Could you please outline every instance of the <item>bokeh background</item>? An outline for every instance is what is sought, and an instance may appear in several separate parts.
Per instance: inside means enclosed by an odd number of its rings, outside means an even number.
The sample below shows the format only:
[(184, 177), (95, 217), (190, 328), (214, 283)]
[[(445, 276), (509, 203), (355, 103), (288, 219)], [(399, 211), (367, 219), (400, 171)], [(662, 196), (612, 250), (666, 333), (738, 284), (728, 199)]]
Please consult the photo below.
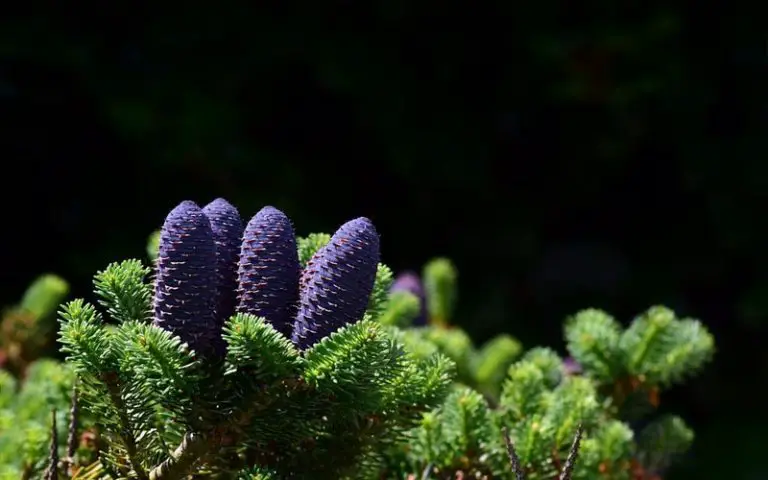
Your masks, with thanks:
[(478, 343), (503, 330), (516, 336), (528, 347), (543, 343), (563, 351), (561, 321), (582, 307), (601, 307), (626, 321), (653, 304), (666, 304), (682, 316), (701, 318), (714, 332), (718, 346), (717, 359), (699, 378), (664, 395), (661, 408), (680, 412), (698, 432), (695, 448), (668, 478), (765, 478), (763, 447), (768, 420), (763, 393), (767, 367), (768, 261), (766, 209), (768, 192), (768, 56), (763, 14), (745, 14), (740, 4), (539, 1), (520, 4), (401, 1), (334, 1), (256, 8), (137, 5), (125, 10), (93, 5), (84, 16), (66, 4), (0, 16), (0, 149), (2, 224), (0, 240), (0, 304), (13, 304), (37, 274), (52, 271), (71, 281), (75, 296), (90, 296), (90, 275), (113, 260), (144, 256), (147, 237), (181, 199), (204, 203), (223, 195), (248, 216), (269, 203), (292, 217), (299, 234), (332, 230), (356, 215), (372, 217), (382, 235), (384, 260), (396, 270), (417, 269), (437, 254), (452, 258), (460, 271), (459, 322)]

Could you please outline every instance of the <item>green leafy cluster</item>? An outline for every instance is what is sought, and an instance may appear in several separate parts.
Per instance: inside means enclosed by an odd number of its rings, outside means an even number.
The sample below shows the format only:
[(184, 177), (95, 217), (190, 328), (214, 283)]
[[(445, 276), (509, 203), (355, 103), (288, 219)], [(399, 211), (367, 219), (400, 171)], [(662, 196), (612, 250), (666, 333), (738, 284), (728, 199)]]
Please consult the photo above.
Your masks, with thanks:
[(523, 350), (521, 343), (510, 335), (502, 334), (491, 339), (479, 348), (475, 347), (469, 336), (461, 328), (429, 325), (425, 327), (406, 329), (399, 334), (403, 342), (418, 356), (429, 355), (439, 352), (445, 355), (457, 364), (457, 381), (479, 391), (491, 399), (497, 398), (507, 369), (512, 362), (519, 357)]
[[(660, 391), (696, 373), (712, 358), (715, 349), (713, 337), (698, 320), (678, 319), (672, 311), (663, 307), (653, 307), (633, 320), (626, 329), (605, 312), (594, 309), (583, 310), (565, 321), (564, 334), (570, 363), (577, 362), (581, 372), (574, 372), (554, 350), (538, 347), (530, 349), (519, 358), (510, 360), (522, 349), (512, 337), (499, 336), (478, 352), (473, 349), (466, 333), (455, 327), (445, 328), (446, 324), (406, 329), (398, 333), (408, 349), (418, 356), (440, 351), (456, 361), (460, 375), (450, 394), (440, 407), (422, 416), (420, 425), (409, 432), (406, 440), (386, 451), (387, 467), (382, 474), (386, 478), (525, 478), (532, 479), (559, 478), (571, 453), (574, 433), (583, 427), (578, 459), (570, 474), (575, 479), (631, 479), (663, 473), (693, 442), (693, 432), (680, 417), (672, 415), (650, 416), (659, 405)], [(500, 433), (505, 428), (520, 468), (509, 470), (504, 436)], [(427, 295), (440, 294), (433, 288)]]
[[(224, 326), (223, 337), (227, 345), (226, 358), (219, 363), (204, 363), (176, 336), (150, 323), (151, 269), (136, 259), (113, 263), (95, 276), (94, 285), (101, 309), (81, 299), (67, 303), (61, 310), (60, 342), (79, 381), (82, 403), (98, 422), (104, 447), (90, 474), (107, 478), (172, 479), (194, 474), (196, 478), (365, 478), (382, 468), (381, 452), (403, 440), (424, 414), (441, 404), (453, 380), (454, 362), (438, 352), (422, 357), (409, 352), (377, 317), (389, 308), (390, 269), (380, 264), (374, 290), (365, 318), (330, 335), (305, 352), (299, 352), (292, 343), (262, 318), (236, 313)], [(299, 254), (304, 263), (330, 236), (311, 235), (298, 241)], [(154, 255), (151, 239), (148, 252)]]
[(24, 293), (20, 303), (4, 310), (0, 324), (0, 367), (19, 377), (23, 375), (27, 367), (33, 362), (47, 353), (51, 346), (56, 326), (55, 315), (57, 308), (69, 293), (69, 284), (63, 279), (53, 274), (44, 274), (35, 279)]
[[(447, 259), (430, 262), (423, 272), (429, 318), (427, 326), (408, 327), (419, 311), (421, 301), (413, 294), (390, 290), (394, 275), (385, 265), (379, 265), (374, 290), (364, 319), (327, 337), (304, 353), (261, 318), (240, 313), (231, 317), (223, 330), (228, 352), (222, 363), (204, 364), (177, 337), (151, 324), (151, 268), (136, 259), (113, 263), (94, 277), (98, 307), (79, 299), (62, 307), (60, 339), (68, 356), (66, 365), (46, 360), (32, 364), (23, 383), (0, 371), (0, 434), (23, 422), (22, 433), (0, 435), (0, 467), (7, 478), (33, 477), (45, 474), (45, 478), (116, 479), (229, 478), (260, 480), (291, 478), (494, 478), (629, 479), (663, 472), (693, 442), (693, 433), (681, 418), (671, 415), (647, 419), (658, 405), (660, 392), (699, 370), (714, 354), (714, 339), (697, 320), (679, 319), (665, 307), (653, 307), (624, 327), (605, 312), (589, 308), (565, 320), (565, 338), (570, 360), (581, 367), (576, 374), (554, 350), (538, 347), (524, 352), (520, 342), (503, 333), (476, 349), (465, 332), (451, 323), (457, 295), (455, 269)], [(314, 234), (298, 240), (299, 258), (304, 264), (331, 236)], [(73, 451), (76, 432), (98, 434), (97, 443)], [(75, 378), (86, 416), (76, 416), (70, 405)], [(151, 259), (155, 257), (154, 235), (147, 248)], [(635, 430), (636, 421), (643, 420), (644, 428)], [(69, 431), (55, 427), (69, 423)]]
[[(54, 409), (56, 417), (66, 425), (66, 415), (70, 405), (74, 376), (72, 370), (65, 365), (53, 359), (43, 358), (50, 346), (55, 327), (55, 313), (58, 306), (69, 292), (69, 284), (54, 274), (46, 274), (38, 277), (26, 290), (19, 303), (5, 310), (0, 326), (0, 479), (37, 478), (45, 470), (51, 434), (51, 413)], [(62, 446), (66, 441), (66, 431), (62, 430), (56, 435)], [(58, 449), (62, 456), (66, 453), (64, 446)]]
[(609, 404), (601, 399), (593, 383), (585, 377), (563, 377), (560, 371), (560, 359), (552, 350), (538, 348), (529, 351), (523, 358), (512, 365), (503, 386), (501, 399), (495, 408), (479, 393), (466, 386), (457, 386), (442, 406), (424, 417), (420, 426), (412, 431), (407, 453), (399, 458), (399, 470), (406, 472), (422, 471), (428, 467), (435, 478), (452, 478), (459, 471), (471, 477), (514, 478), (508, 467), (501, 429), (507, 427), (527, 478), (556, 478), (565, 463), (573, 436), (581, 424), (588, 433), (582, 443), (580, 456), (572, 478), (630, 478), (618, 476), (601, 476), (606, 468), (628, 469), (632, 451), (632, 433), (626, 425), (612, 418)]
[[(452, 325), (457, 295), (457, 271), (451, 261), (445, 258), (436, 258), (425, 265), (422, 272), (428, 315), (427, 326), (412, 328), (404, 328), (400, 335), (404, 343), (417, 355), (430, 355), (438, 351), (457, 363), (457, 381), (477, 390), (493, 400), (498, 397), (507, 369), (523, 352), (522, 344), (514, 337), (505, 333), (495, 336), (479, 347), (475, 346), (472, 340), (465, 331)], [(380, 316), (381, 322), (400, 327), (408, 327), (418, 311), (420, 301), (412, 294), (398, 291), (391, 294), (387, 309)]]
[(657, 406), (659, 391), (680, 382), (699, 371), (712, 357), (715, 351), (714, 338), (701, 322), (690, 318), (678, 319), (672, 310), (661, 306), (654, 306), (635, 318), (626, 329), (610, 315), (600, 310), (592, 309), (584, 310), (566, 320), (565, 329), (565, 340), (571, 356), (582, 365), (588, 375), (605, 391), (611, 395), (623, 415), (631, 419), (642, 416), (648, 408)]
[[(50, 359), (41, 359), (31, 363), (22, 382), (6, 371), (0, 369), (0, 480), (17, 480), (21, 478), (40, 478), (46, 468), (51, 440), (51, 412), (53, 411), (58, 424), (66, 426), (69, 422), (73, 387), (75, 376), (71, 368), (60, 362)], [(57, 452), (60, 458), (68, 457), (69, 433), (67, 429), (58, 429), (56, 433)], [(76, 462), (89, 462), (93, 453), (86, 443), (79, 449), (80, 439), (75, 438), (78, 443), (75, 447)], [(81, 419), (81, 427), (91, 428), (93, 422), (88, 419)]]

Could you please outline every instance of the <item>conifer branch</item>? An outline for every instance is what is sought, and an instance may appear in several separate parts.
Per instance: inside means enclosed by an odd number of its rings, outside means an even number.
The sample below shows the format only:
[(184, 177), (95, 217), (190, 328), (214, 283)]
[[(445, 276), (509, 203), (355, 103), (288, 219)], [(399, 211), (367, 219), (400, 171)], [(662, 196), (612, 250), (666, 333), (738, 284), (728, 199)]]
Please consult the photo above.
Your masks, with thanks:
[[(104, 325), (97, 310), (81, 301), (72, 302), (62, 313), (62, 342), (83, 383), (73, 394), (65, 466), (71, 468), (76, 447), (79, 402), (106, 428), (103, 470), (114, 478), (177, 480), (197, 475), (249, 475), (253, 478), (365, 478), (378, 467), (370, 460), (381, 457), (387, 476), (478, 478), (531, 476), (571, 480), (585, 425), (590, 432), (589, 451), (610, 449), (610, 459), (620, 468), (635, 459), (663, 464), (653, 440), (661, 429), (670, 455), (684, 450), (690, 442), (685, 426), (670, 421), (648, 433), (648, 447), (639, 451), (626, 418), (608, 408), (603, 390), (621, 375), (642, 376), (649, 387), (658, 388), (680, 380), (712, 356), (712, 336), (697, 321), (680, 321), (668, 312), (656, 309), (626, 329), (606, 313), (587, 309), (566, 324), (567, 353), (584, 368), (584, 376), (569, 375), (561, 357), (552, 349), (532, 348), (518, 360), (523, 348), (511, 337), (501, 337), (478, 350), (464, 331), (451, 326), (456, 296), (456, 270), (446, 258), (431, 262), (421, 275), (399, 276), (393, 285), (391, 271), (379, 261), (379, 236), (370, 220), (362, 217), (343, 224), (334, 235), (312, 235), (297, 242), (289, 217), (267, 206), (244, 225), (235, 208), (220, 198), (204, 208), (185, 201), (168, 215), (158, 238), (155, 280), (147, 283), (147, 270), (139, 260), (115, 263), (97, 275), (96, 288), (101, 305), (118, 329)], [(581, 455), (578, 470), (588, 476), (601, 468), (596, 455)], [(573, 426), (579, 424), (566, 460), (560, 463)], [(92, 391), (85, 388), (95, 378), (102, 384)], [(500, 427), (507, 448), (498, 440)], [(514, 425), (514, 445), (508, 428)]]
[(564, 467), (560, 475), (560, 480), (570, 480), (572, 475), (573, 469), (579, 452), (580, 444), (583, 433), (583, 425), (579, 424), (578, 428), (571, 447)]
[(182, 478), (186, 474), (188, 470), (205, 452), (207, 448), (207, 444), (205, 439), (202, 435), (198, 435), (194, 433), (186, 433), (180, 444), (169, 458), (165, 460), (151, 471), (149, 475), (149, 480), (174, 480)]
[(77, 384), (72, 389), (72, 396), (70, 410), (70, 421), (68, 431), (66, 457), (63, 462), (63, 467), (66, 472), (70, 472), (71, 467), (74, 462), (74, 457), (77, 446), (77, 429), (79, 412)]
[(507, 427), (505, 426), (502, 430), (507, 450), (509, 461), (515, 474), (516, 480), (525, 480), (525, 476), (518, 456), (516, 452)]
[(56, 409), (53, 409), (51, 413), (52, 422), (51, 427), (51, 436), (49, 452), (49, 459), (48, 466), (45, 472), (44, 477), (45, 480), (58, 480), (58, 464), (59, 460), (58, 453), (58, 432), (56, 418)]
[(428, 480), (431, 474), (433, 467), (433, 463), (429, 463), (425, 468), (422, 473), (421, 480)]
[(102, 374), (102, 379), (106, 386), (111, 400), (118, 413), (118, 419), (120, 426), (120, 430), (119, 434), (123, 441), (129, 461), (138, 478), (142, 480), (148, 480), (148, 476), (139, 460), (138, 455), (137, 443), (132, 430), (130, 421), (120, 391), (116, 374)]

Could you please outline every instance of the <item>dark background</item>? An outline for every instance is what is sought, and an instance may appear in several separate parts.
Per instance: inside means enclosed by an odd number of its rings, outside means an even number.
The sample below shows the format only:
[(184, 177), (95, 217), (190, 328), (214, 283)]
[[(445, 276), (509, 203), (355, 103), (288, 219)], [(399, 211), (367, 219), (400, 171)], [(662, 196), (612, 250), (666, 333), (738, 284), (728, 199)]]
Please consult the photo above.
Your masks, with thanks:
[(655, 303), (670, 306), (681, 316), (699, 317), (714, 331), (718, 346), (716, 361), (701, 375), (662, 396), (662, 409), (679, 411), (698, 431), (694, 450), (669, 478), (763, 478), (765, 416), (762, 395), (768, 351), (765, 347), (768, 298), (766, 197), (768, 189), (767, 15), (743, 11), (738, 4), (537, 1), (523, 6), (391, 0), (386, 2), (320, 2), (269, 9), (135, 6), (123, 12), (94, 6), (83, 16), (64, 6), (0, 16), (0, 146), (3, 222), (0, 250), (0, 304), (14, 303), (34, 276), (50, 270), (72, 281), (75, 296), (90, 296), (90, 275), (113, 260), (144, 256), (147, 236), (183, 198), (203, 203), (224, 195), (248, 217), (269, 203), (291, 216), (299, 234), (332, 230), (356, 215), (370, 216), (382, 235), (384, 260), (395, 269), (417, 268), (437, 254), (453, 258), (460, 272), (460, 310), (456, 320), (479, 342), (506, 330), (530, 346), (546, 343), (562, 351), (561, 323), (565, 316), (585, 307), (602, 307), (626, 321)]

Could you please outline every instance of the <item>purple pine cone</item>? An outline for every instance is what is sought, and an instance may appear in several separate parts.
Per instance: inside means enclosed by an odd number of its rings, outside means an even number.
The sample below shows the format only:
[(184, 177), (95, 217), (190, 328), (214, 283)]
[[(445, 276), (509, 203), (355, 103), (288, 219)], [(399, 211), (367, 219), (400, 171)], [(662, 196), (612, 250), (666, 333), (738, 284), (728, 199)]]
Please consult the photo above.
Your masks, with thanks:
[(242, 221), (237, 209), (224, 199), (217, 198), (203, 208), (203, 212), (210, 222), (216, 249), (217, 263), (218, 297), (216, 312), (216, 317), (219, 325), (223, 325), (234, 313), (236, 302), (238, 256), (240, 252), (243, 229)]
[(377, 267), (380, 256), (379, 237), (373, 224), (369, 219), (362, 217), (346, 223), (339, 228), (326, 246), (320, 249), (309, 261), (301, 277), (299, 311), (294, 327), (292, 341), (302, 349), (306, 349), (345, 325), (361, 320), (365, 312), (374, 286)]
[(298, 258), (298, 251), (294, 231), (290, 221), (284, 213), (268, 205), (258, 212), (250, 221), (246, 227), (243, 237), (238, 270), (238, 304), (237, 311), (263, 317), (277, 330), (290, 338), (299, 295), (298, 285), (301, 269)]
[(184, 201), (169, 213), (161, 230), (156, 267), (155, 292), (153, 304), (155, 325), (171, 332), (179, 337), (198, 353), (205, 356), (211, 353), (222, 353), (221, 327), (215, 323), (215, 314), (217, 291), (216, 264), (216, 250), (210, 223), (198, 205), (190, 201)]
[(428, 318), (426, 296), (420, 277), (414, 272), (410, 271), (406, 271), (398, 275), (390, 288), (390, 292), (405, 291), (414, 295), (419, 299), (420, 305), (419, 314), (413, 321), (413, 326), (423, 326), (428, 324)]

